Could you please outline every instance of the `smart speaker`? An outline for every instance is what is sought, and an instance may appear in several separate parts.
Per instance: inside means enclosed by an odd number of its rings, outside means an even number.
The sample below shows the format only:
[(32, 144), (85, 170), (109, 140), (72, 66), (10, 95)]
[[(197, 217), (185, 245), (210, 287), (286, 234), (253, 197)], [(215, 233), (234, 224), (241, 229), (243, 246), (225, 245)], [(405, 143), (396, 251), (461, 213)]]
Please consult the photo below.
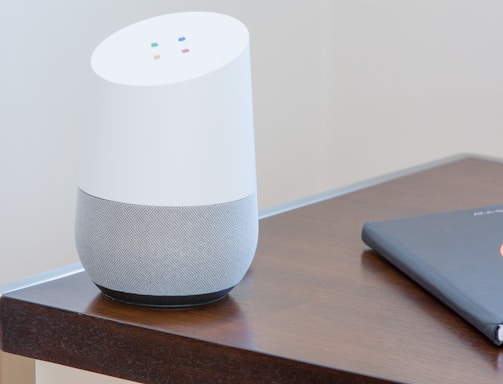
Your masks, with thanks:
[(255, 252), (258, 238), (258, 223), (249, 40), (248, 30), (240, 21), (226, 15), (203, 12), (185, 12), (154, 17), (128, 26), (111, 35), (98, 45), (91, 57), (92, 75), (89, 120), (83, 133), (81, 163), (76, 212), (76, 244), (81, 262), (93, 282), (110, 298), (129, 303), (150, 306), (194, 306), (218, 301), (240, 282), (249, 268)]

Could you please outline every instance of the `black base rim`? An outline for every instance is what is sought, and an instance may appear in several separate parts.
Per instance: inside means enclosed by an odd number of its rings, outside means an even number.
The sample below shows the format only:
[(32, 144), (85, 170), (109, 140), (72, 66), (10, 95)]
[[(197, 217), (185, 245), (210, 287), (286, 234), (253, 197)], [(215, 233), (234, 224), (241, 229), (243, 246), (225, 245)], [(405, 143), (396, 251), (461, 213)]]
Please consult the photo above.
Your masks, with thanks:
[(102, 291), (104, 295), (113, 300), (128, 304), (146, 307), (171, 308), (188, 308), (202, 306), (214, 303), (225, 299), (233, 287), (221, 291), (204, 294), (184, 296), (166, 296), (146, 295), (130, 293), (112, 290), (96, 284), (98, 288)]

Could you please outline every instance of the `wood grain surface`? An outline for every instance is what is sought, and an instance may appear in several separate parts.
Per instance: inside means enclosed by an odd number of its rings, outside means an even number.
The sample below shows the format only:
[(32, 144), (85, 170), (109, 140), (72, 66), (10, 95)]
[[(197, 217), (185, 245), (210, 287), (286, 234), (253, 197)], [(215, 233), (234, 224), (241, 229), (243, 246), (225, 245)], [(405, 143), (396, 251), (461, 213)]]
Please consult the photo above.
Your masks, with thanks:
[(365, 246), (360, 238), (363, 222), (503, 203), (503, 163), (468, 156), (456, 161), (261, 220), (258, 250), (250, 271), (225, 301), (202, 308), (182, 310), (150, 309), (121, 304), (103, 297), (84, 272), (6, 294), (0, 298), (2, 349), (8, 352), (145, 383), (369, 383), (392, 382), (417, 383), (503, 383), (503, 357), (501, 351), (470, 325)]

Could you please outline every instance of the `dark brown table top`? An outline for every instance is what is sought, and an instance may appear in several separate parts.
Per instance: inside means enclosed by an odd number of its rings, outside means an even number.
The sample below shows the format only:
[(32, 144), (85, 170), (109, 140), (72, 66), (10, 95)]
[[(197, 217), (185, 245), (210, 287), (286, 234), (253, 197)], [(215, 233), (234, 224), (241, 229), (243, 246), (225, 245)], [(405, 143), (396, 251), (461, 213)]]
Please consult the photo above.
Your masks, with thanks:
[(503, 383), (503, 350), (495, 346), (471, 326), (377, 255), (367, 249), (360, 239), (361, 226), (366, 221), (495, 204), (503, 202), (503, 163), (475, 157), (464, 157), (441, 165), (261, 220), (259, 245), (251, 270), (225, 301), (202, 308), (186, 310), (147, 309), (117, 303), (104, 298), (83, 272), (5, 294), (1, 299), (1, 339), (3, 351), (146, 383), (364, 383), (387, 382), (426, 383)]

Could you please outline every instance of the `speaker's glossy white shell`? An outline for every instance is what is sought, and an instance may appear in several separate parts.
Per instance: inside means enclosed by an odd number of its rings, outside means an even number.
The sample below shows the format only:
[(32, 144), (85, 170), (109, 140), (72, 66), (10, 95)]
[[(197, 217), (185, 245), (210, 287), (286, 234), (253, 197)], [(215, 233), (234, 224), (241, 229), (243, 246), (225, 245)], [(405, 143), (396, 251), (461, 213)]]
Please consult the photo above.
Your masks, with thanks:
[(164, 15), (136, 23), (111, 35), (96, 48), (91, 59), (93, 74), (90, 83), (90, 105), (87, 124), (82, 137), (83, 143), (79, 187), (88, 194), (109, 200), (127, 203), (163, 206), (190, 206), (221, 203), (240, 199), (256, 193), (252, 98), (248, 31), (242, 23), (231, 17), (214, 13), (188, 12)]
[(92, 279), (104, 293), (119, 300), (145, 305), (180, 306), (204, 304), (220, 299), (242, 279), (249, 267), (256, 249), (258, 229), (251, 81), (248, 31), (244, 25), (231, 17), (212, 13), (189, 12), (162, 16), (136, 23), (113, 34), (97, 47), (91, 59), (93, 73), (90, 85), (90, 104), (88, 120), (84, 131), (76, 217), (76, 245), (82, 264)]

